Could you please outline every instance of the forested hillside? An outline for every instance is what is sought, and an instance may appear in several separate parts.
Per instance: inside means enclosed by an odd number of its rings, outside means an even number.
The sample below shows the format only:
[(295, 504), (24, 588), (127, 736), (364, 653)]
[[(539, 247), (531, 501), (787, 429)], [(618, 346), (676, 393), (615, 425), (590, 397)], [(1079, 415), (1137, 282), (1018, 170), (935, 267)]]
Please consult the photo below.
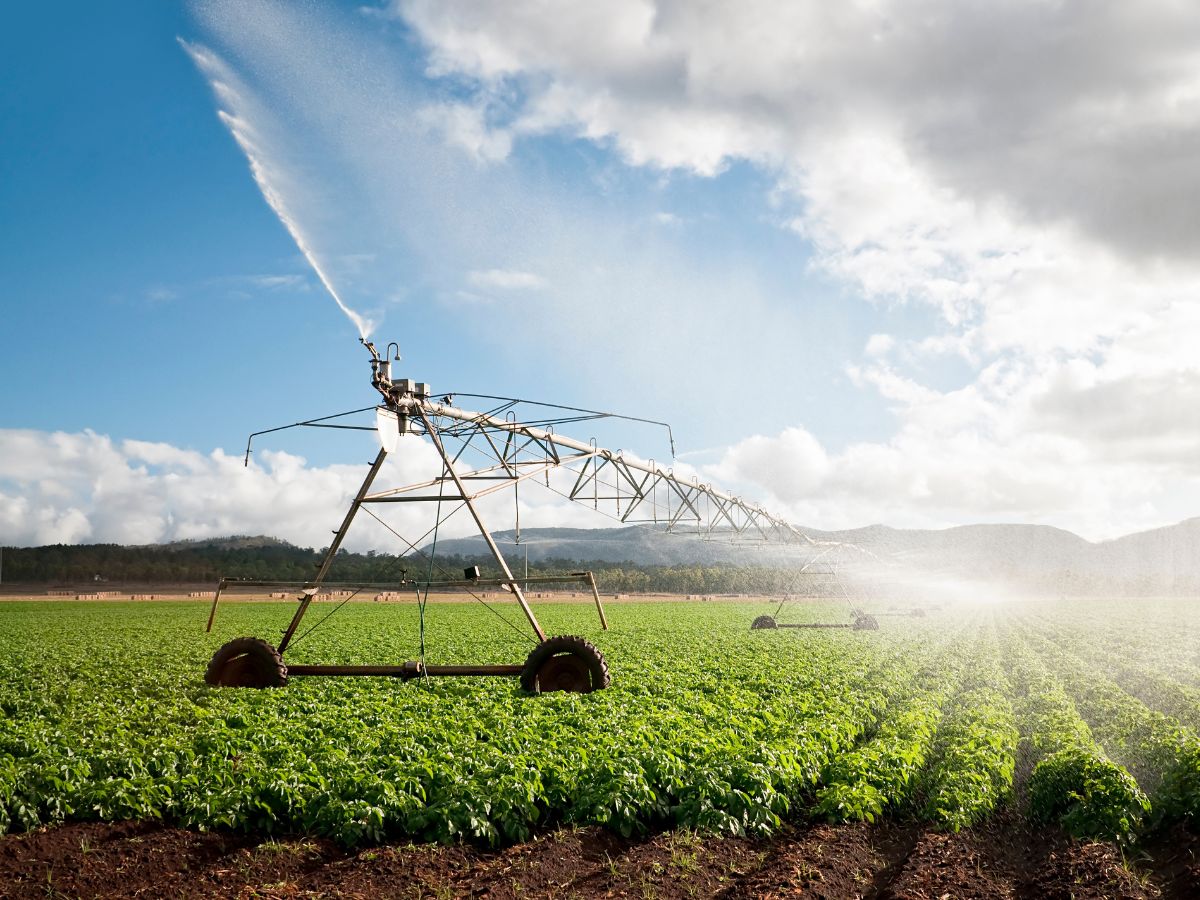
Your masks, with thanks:
[[(222, 576), (299, 582), (312, 576), (322, 556), (318, 551), (263, 537), (242, 538), (131, 547), (110, 544), (7, 548), (3, 557), (3, 582), (27, 584), (130, 583), (214, 583)], [(815, 579), (784, 568), (694, 564), (666, 566), (548, 558), (531, 567), (530, 574), (562, 574), (591, 569), (605, 591), (660, 592), (715, 594), (803, 592), (820, 596), (834, 589), (827, 579)], [(372, 552), (353, 553), (341, 550), (330, 573), (331, 581), (397, 582), (405, 578), (425, 579), (429, 573), (429, 561), (419, 557), (400, 557)], [(485, 576), (499, 576), (499, 570), (487, 555), (439, 554), (432, 578), (461, 578), (464, 567), (478, 565)], [(518, 576), (524, 572), (524, 562), (511, 561)]]

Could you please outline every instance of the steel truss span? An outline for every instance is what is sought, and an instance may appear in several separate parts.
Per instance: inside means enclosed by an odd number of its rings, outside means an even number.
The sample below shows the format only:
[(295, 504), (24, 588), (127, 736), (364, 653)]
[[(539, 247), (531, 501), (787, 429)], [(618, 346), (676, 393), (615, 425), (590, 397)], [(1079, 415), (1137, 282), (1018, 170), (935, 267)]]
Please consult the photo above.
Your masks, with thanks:
[[(584, 503), (624, 524), (658, 525), (662, 530), (735, 543), (787, 545), (806, 548), (804, 572), (826, 556), (851, 550), (872, 555), (854, 545), (816, 540), (759, 506), (700, 481), (676, 476), (672, 469), (554, 433), (551, 422), (519, 422), (511, 409), (515, 400), (492, 412), (473, 412), (453, 405), (449, 396), (436, 401), (426, 383), (391, 378), (391, 363), (364, 339), (371, 356), (372, 384), (384, 400), (376, 409), (376, 428), (381, 446), (311, 581), (298, 585), (297, 608), (277, 646), (257, 638), (236, 638), (217, 651), (205, 677), (211, 684), (262, 687), (285, 685), (289, 671), (294, 675), (390, 675), (406, 678), (430, 675), (513, 675), (519, 672), (524, 689), (588, 691), (606, 687), (611, 677), (602, 652), (582, 636), (547, 636), (524, 595), (523, 580), (515, 576), (482, 517), (477, 501), (501, 491), (513, 489), (519, 534), (519, 489), (533, 479), (574, 502)], [(513, 595), (537, 641), (524, 666), (426, 666), (422, 635), (421, 659), (400, 665), (366, 666), (285, 665), (282, 657), (289, 645), (322, 624), (341, 604), (298, 638), (297, 630), (320, 590), (359, 510), (364, 510), (401, 540), (407, 552), (426, 555), (416, 542), (407, 540), (370, 509), (376, 504), (437, 503), (434, 530), (462, 508), (468, 511), (502, 575), (495, 579), (479, 579), (478, 569), (457, 583), (471, 593), (486, 581)], [(427, 436), (440, 459), (440, 472), (425, 481), (380, 490), (375, 483), (384, 463), (406, 433)], [(592, 572), (571, 575), (591, 588), (603, 629), (609, 627)], [(337, 414), (284, 427), (362, 428), (332, 423)], [(588, 410), (570, 409), (579, 415), (557, 418), (562, 424), (612, 415)], [(224, 578), (214, 595), (208, 626), (211, 631), (221, 594), (236, 582)], [(426, 594), (435, 583), (422, 583)]]
[[(550, 428), (541, 428), (486, 413), (469, 411), (407, 391), (390, 397), (381, 410), (394, 414), (393, 424), (398, 434), (416, 433), (455, 443), (455, 452), (449, 457), (453, 470), (422, 482), (367, 494), (365, 503), (432, 501), (473, 501), (536, 478), (544, 479), (545, 486), (574, 501), (584, 503), (625, 524), (655, 524), (670, 532), (680, 532), (710, 539), (814, 546), (819, 543), (786, 521), (749, 502), (694, 479), (685, 479), (651, 460), (645, 461), (557, 434)], [(440, 489), (448, 483), (471, 485), (469, 491), (446, 493)], [(552, 473), (568, 473), (568, 479), (550, 477)]]

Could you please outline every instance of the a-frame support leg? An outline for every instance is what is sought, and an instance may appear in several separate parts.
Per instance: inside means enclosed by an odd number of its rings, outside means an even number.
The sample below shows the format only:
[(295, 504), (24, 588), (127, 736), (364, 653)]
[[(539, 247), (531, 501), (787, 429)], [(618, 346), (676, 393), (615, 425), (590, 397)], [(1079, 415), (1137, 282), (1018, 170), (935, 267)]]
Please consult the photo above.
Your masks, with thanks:
[(278, 650), (282, 654), (290, 642), (299, 624), (316, 595), (334, 560), (355, 516), (387, 456), (387, 451), (381, 448), (351, 505), (340, 527), (337, 531), (314, 578), (305, 586), (299, 601), (299, 605), (278, 646)]
[(472, 497), (468, 492), (464, 483), (454, 469), (452, 460), (446, 452), (436, 427), (430, 420), (423, 407), (418, 406), (417, 410), (433, 443), (442, 459), (445, 469), (456, 484), (458, 491), (505, 578), (508, 586), (516, 598), (539, 641), (545, 641), (546, 637), (526, 599), (519, 584), (479, 514)]

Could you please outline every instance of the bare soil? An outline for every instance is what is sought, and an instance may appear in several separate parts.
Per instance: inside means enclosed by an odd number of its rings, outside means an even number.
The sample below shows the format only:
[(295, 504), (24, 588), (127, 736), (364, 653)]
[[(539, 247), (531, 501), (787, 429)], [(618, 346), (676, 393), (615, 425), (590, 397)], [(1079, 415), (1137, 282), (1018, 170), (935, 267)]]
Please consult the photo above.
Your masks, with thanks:
[(1054, 829), (1032, 828), (1015, 815), (1001, 814), (981, 828), (953, 836), (906, 824), (795, 826), (769, 839), (755, 840), (672, 831), (630, 840), (596, 828), (558, 830), (506, 849), (398, 844), (348, 851), (324, 839), (293, 837), (270, 840), (228, 833), (202, 833), (165, 826), (158, 822), (76, 823), (0, 839), (0, 898), (59, 897), (314, 898), (664, 898), (868, 898), (906, 900), (956, 900), (960, 898), (1200, 898), (1200, 838), (1180, 828), (1158, 836), (1127, 862), (1112, 844), (1075, 842)]

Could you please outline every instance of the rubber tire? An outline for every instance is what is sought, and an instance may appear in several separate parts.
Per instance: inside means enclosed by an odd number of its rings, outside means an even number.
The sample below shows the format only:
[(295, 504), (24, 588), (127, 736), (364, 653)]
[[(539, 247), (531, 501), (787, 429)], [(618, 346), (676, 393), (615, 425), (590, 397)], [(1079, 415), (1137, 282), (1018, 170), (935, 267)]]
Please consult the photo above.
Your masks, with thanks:
[(252, 637), (240, 637), (230, 641), (217, 650), (210, 661), (205, 674), (206, 683), (213, 686), (264, 688), (271, 687), (284, 687), (287, 683), (287, 667), (277, 649), (264, 640)]
[(774, 629), (778, 627), (774, 618), (769, 615), (761, 615), (754, 619), (750, 627), (752, 630), (769, 629)]
[(587, 670), (589, 684), (588, 688), (577, 692), (588, 693), (608, 687), (612, 681), (605, 658), (599, 649), (583, 637), (566, 635), (551, 637), (542, 642), (529, 654), (520, 678), (521, 688), (530, 693), (542, 693), (542, 688), (539, 682), (539, 673), (552, 658), (565, 655), (576, 657)]
[(879, 625), (877, 619), (871, 615), (860, 615), (855, 620), (853, 626), (854, 630), (879, 630)]

